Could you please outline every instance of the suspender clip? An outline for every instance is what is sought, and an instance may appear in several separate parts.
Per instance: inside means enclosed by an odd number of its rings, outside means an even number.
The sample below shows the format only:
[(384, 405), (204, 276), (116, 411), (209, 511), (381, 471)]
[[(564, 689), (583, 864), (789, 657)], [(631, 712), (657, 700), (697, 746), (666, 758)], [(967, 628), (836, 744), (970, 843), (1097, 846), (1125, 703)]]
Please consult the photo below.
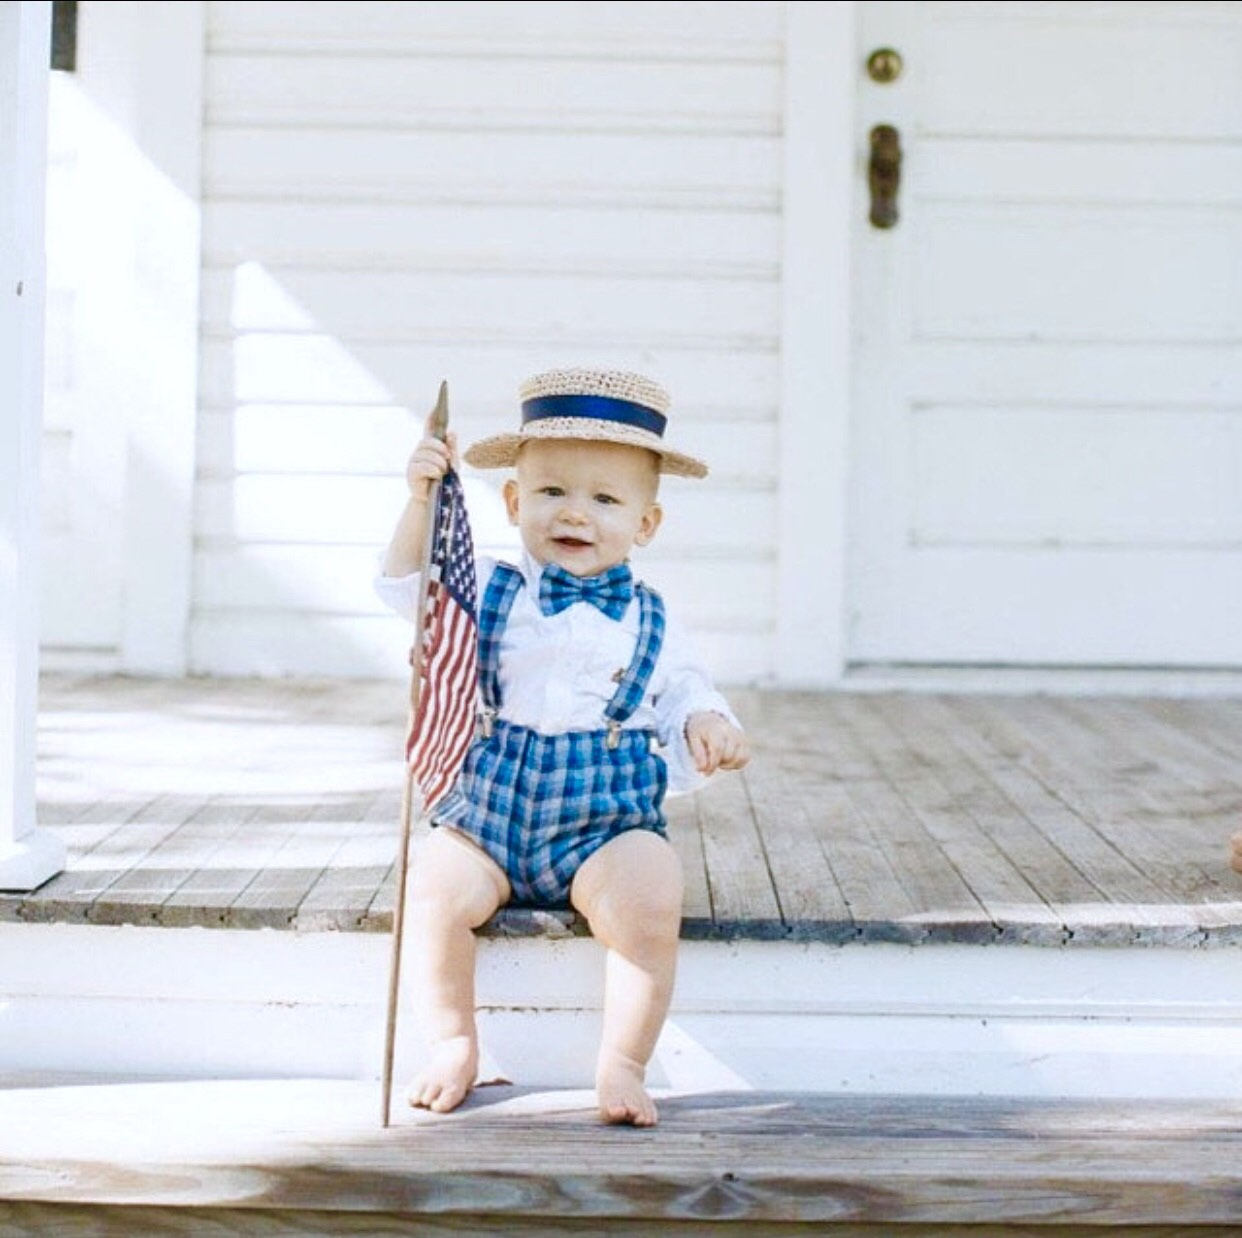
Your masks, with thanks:
[(608, 734), (605, 746), (609, 749), (615, 749), (619, 746), (621, 735), (621, 723), (614, 721), (610, 721), (608, 725)]
[(494, 721), (497, 711), (491, 708), (483, 707), (479, 712), (477, 717), (476, 732), (479, 738), (490, 738), (494, 729)]

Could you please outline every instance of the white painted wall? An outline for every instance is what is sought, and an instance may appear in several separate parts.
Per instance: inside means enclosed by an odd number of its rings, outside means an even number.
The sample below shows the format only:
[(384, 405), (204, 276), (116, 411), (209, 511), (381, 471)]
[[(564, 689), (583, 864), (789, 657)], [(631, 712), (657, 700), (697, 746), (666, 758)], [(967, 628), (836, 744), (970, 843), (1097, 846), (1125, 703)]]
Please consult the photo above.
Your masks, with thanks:
[(35, 818), (35, 742), (38, 668), (39, 462), (42, 398), (43, 319), (46, 290), (43, 217), (46, 155), (47, 71), (50, 43), (50, 4), (25, 2), (0, 5), (0, 889), (30, 890), (61, 869), (65, 851), (58, 838), (37, 829)]
[[(762, 679), (774, 671), (777, 579), (781, 302), (784, 6), (761, 3), (327, 5), (215, 3), (208, 5), (205, 111), (202, 363), (191, 668), (212, 673), (406, 674), (407, 626), (380, 610), (369, 589), (374, 560), (402, 504), (402, 467), (442, 378), (449, 380), (453, 422), (466, 441), (516, 424), (518, 382), (532, 371), (563, 363), (603, 363), (655, 373), (674, 393), (671, 436), (714, 466), (707, 483), (666, 482), (666, 525), (639, 565), (698, 633), (705, 653), (723, 679)], [(475, 532), (483, 543), (509, 539), (495, 505), (496, 476), (474, 477)]]
[[(160, 20), (137, 23), (135, 3), (82, 0), (82, 87), (97, 79), (122, 141), (72, 148), (93, 234), (80, 247), (106, 281), (57, 252), (49, 371), (48, 472), (69, 481), (44, 488), (53, 567), (45, 584), (45, 641), (110, 649), (126, 670), (405, 676), (406, 626), (377, 607), (368, 580), (402, 497), (401, 466), (442, 377), (450, 382), (455, 425), (466, 440), (513, 424), (519, 379), (560, 361), (626, 365), (656, 373), (674, 390), (673, 436), (714, 463), (708, 483), (667, 482), (668, 521), (640, 565), (694, 628), (721, 679), (813, 686), (837, 683), (847, 665), (919, 662), (1230, 664), (1237, 639), (1236, 214), (1236, 5), (895, 3), (343, 4), (220, 2), (147, 6)], [(865, 229), (865, 129), (891, 112), (907, 130), (906, 229), (880, 238)], [(894, 88), (864, 81), (865, 51), (889, 36), (908, 45), (908, 75)], [(488, 474), (470, 477), (478, 540), (493, 548), (510, 541)], [(142, 226), (101, 245), (100, 219), (128, 215)], [(196, 195), (202, 197), (201, 325), (198, 304)]]

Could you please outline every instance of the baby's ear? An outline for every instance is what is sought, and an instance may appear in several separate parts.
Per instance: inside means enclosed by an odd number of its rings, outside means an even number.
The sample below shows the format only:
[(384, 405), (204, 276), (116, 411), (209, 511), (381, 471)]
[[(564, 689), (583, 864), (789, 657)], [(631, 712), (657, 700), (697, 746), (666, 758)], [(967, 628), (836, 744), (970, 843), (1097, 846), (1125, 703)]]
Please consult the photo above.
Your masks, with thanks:
[(635, 543), (640, 546), (645, 546), (652, 541), (662, 521), (663, 512), (659, 503), (652, 502), (645, 511), (635, 538)]
[(519, 488), (515, 479), (510, 478), (504, 484), (502, 492), (510, 525), (517, 525), (519, 512)]

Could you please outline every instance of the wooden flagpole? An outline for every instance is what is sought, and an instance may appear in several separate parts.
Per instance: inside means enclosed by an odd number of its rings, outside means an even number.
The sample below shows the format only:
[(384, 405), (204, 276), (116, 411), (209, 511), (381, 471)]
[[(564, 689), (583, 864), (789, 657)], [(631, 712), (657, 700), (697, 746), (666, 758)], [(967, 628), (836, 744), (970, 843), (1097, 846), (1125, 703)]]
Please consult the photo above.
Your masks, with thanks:
[[(413, 776), (407, 761), (402, 807), (401, 830), (397, 858), (397, 882), (394, 903), (381, 1090), (382, 1094), (381, 1124), (385, 1129), (390, 1125), (393, 1065), (400, 983), (406, 889), (415, 797), (419, 798), (419, 814), (422, 809), (421, 798), (413, 784)], [(440, 484), (437, 480), (429, 493), (427, 507), (429, 515), (422, 557), (419, 594), (411, 655), (412, 670), (408, 735), (418, 710), (424, 652), (424, 625), (430, 561), (438, 511)], [(447, 382), (442, 382), (428, 425), (428, 433), (442, 440), (446, 439), (448, 420)]]

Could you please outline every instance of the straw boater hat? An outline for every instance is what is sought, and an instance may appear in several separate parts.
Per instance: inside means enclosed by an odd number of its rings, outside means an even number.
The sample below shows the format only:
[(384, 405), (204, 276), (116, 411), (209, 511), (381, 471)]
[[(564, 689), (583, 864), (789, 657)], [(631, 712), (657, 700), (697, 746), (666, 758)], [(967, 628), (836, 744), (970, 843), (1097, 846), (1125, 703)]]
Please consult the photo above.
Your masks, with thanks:
[(488, 437), (474, 444), (464, 453), (466, 462), (477, 468), (513, 467), (523, 443), (545, 439), (603, 441), (646, 448), (658, 456), (662, 473), (698, 478), (707, 476), (706, 463), (668, 447), (662, 442), (670, 401), (667, 391), (649, 378), (626, 371), (579, 368), (548, 371), (529, 378), (520, 388), (522, 424), (520, 431)]

